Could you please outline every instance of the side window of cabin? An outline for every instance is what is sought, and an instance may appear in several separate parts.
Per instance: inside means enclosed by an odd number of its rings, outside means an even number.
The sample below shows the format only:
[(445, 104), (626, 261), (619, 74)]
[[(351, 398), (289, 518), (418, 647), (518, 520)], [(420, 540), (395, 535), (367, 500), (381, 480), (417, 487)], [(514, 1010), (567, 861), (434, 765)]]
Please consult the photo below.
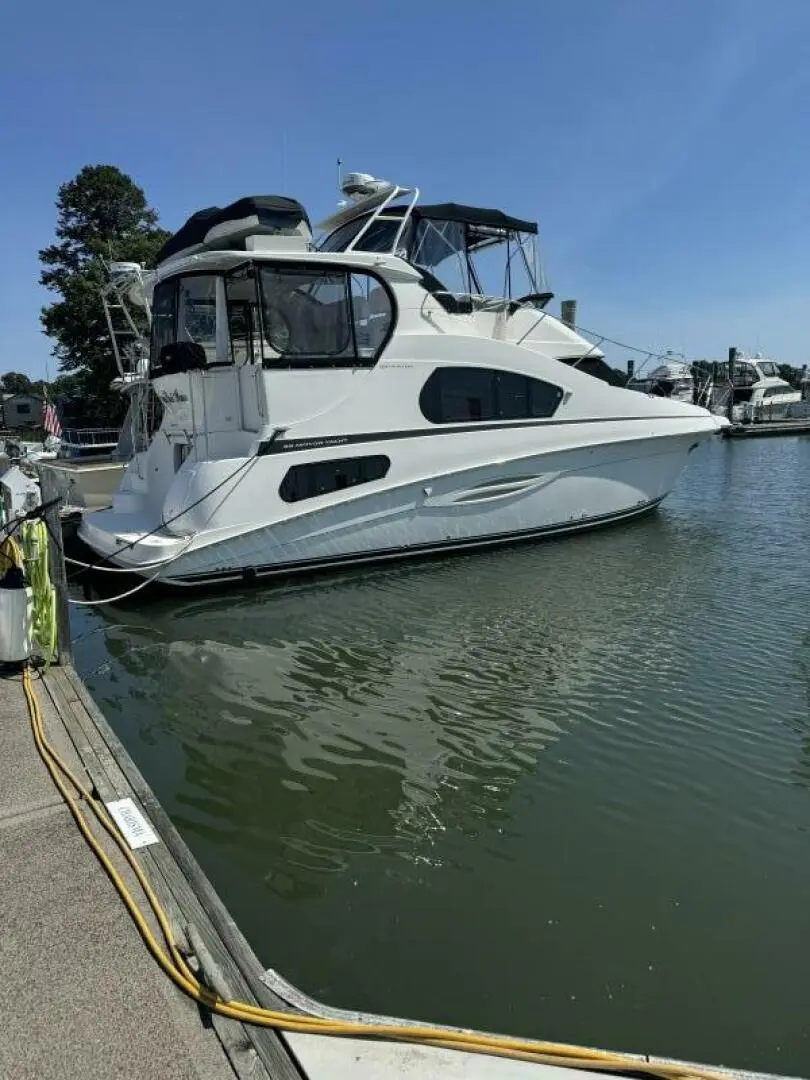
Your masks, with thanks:
[(251, 363), (257, 358), (259, 337), (258, 305), (256, 299), (256, 287), (255, 276), (252, 267), (241, 266), (225, 277), (226, 302), (228, 319), (229, 345), (230, 360), (237, 365)]
[(357, 355), (360, 360), (374, 359), (378, 355), (388, 338), (392, 323), (392, 311), (390, 298), (386, 290), (376, 278), (370, 275), (356, 273), (351, 276), (352, 315)]
[(202, 346), (205, 352), (207, 365), (211, 365), (217, 363), (216, 320), (216, 276), (199, 274), (180, 278), (178, 282), (177, 325), (177, 341), (193, 343)]
[(278, 366), (293, 366), (296, 361), (314, 359), (336, 362), (352, 358), (353, 343), (348, 290), (348, 275), (306, 267), (283, 267), (261, 266), (262, 317), (265, 342), (270, 351), (271, 365), (273, 356), (286, 363)]
[(373, 366), (389, 333), (392, 320), (392, 309), (389, 295), (378, 279), (369, 274), (351, 272), (338, 268), (320, 268), (316, 266), (275, 266), (262, 265), (259, 269), (262, 320), (264, 337), (263, 362), (267, 367), (340, 367)]
[[(218, 362), (217, 347), (217, 274), (193, 274), (165, 280), (156, 286), (153, 292), (150, 370), (155, 375), (230, 362), (231, 357), (225, 356)], [(172, 345), (182, 346), (164, 363), (162, 356), (163, 350)], [(199, 350), (191, 350), (189, 346), (199, 346)], [(200, 350), (199, 358), (194, 354)]]
[(421, 410), (427, 420), (435, 424), (543, 418), (552, 416), (562, 401), (564, 394), (563, 388), (521, 374), (482, 368), (464, 367), (436, 368), (426, 382), (421, 392), (419, 401)]
[(420, 406), (425, 417), (433, 423), (454, 423), (488, 421), (496, 420), (496, 412), (491, 369), (465, 368), (441, 368), (434, 371), (423, 388), (420, 397)]
[(152, 304), (151, 348), (150, 367), (153, 374), (159, 373), (161, 369), (161, 350), (166, 346), (174, 343), (176, 339), (175, 323), (176, 319), (176, 278), (168, 281), (160, 282), (154, 289)]

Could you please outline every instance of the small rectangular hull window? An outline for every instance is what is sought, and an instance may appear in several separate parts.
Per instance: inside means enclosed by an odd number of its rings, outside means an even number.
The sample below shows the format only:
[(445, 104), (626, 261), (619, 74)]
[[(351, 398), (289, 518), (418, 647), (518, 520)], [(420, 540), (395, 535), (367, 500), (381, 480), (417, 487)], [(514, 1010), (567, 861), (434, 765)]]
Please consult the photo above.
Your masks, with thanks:
[(390, 469), (390, 459), (383, 455), (371, 455), (363, 457), (336, 459), (292, 466), (286, 474), (280, 486), (279, 493), (282, 500), (289, 503), (304, 500), (384, 478)]

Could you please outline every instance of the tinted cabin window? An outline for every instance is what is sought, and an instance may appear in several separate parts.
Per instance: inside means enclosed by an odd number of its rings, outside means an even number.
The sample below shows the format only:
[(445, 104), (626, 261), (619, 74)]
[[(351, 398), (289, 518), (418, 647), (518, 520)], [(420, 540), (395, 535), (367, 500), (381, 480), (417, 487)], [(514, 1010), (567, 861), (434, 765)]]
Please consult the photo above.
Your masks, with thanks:
[(178, 283), (177, 341), (198, 344), (204, 349), (208, 366), (217, 362), (216, 315), (216, 279), (214, 275), (202, 274), (179, 278)]
[(153, 373), (160, 373), (160, 356), (162, 348), (173, 343), (176, 339), (176, 279), (158, 283), (154, 290), (152, 307), (151, 348), (151, 369)]
[(297, 465), (290, 468), (283, 479), (279, 491), (281, 499), (286, 502), (295, 502), (377, 480), (385, 477), (390, 467), (390, 459), (382, 454), (363, 457), (330, 460), (309, 464)]
[(601, 357), (587, 355), (583, 357), (558, 357), (559, 362), (563, 363), (600, 380), (612, 386), (623, 387), (627, 385), (627, 377), (621, 372), (613, 368)]
[(565, 391), (555, 385), (520, 374), (480, 368), (449, 367), (436, 369), (427, 380), (420, 395), (420, 409), (431, 423), (456, 423), (543, 418), (552, 416), (562, 400)]
[(259, 328), (259, 318), (254, 269), (249, 266), (240, 266), (225, 276), (225, 286), (231, 361), (237, 364), (252, 362), (257, 358), (257, 347), (260, 339)]
[(269, 367), (322, 366), (343, 367), (372, 366), (390, 334), (393, 315), (390, 296), (378, 279), (369, 274), (310, 266), (274, 267), (264, 265), (260, 270), (263, 327), (266, 346), (263, 361)]
[(195, 274), (172, 279), (159, 283), (154, 290), (152, 305), (152, 319), (150, 365), (151, 374), (161, 375), (161, 350), (166, 346), (178, 343), (188, 343), (201, 346), (205, 354), (206, 366), (217, 364), (216, 315), (216, 275)]

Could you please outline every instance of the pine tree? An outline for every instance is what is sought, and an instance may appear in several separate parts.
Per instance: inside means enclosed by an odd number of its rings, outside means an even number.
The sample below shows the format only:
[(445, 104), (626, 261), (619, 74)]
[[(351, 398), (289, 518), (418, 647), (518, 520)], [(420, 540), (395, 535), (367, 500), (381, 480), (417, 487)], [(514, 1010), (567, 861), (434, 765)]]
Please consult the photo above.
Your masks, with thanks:
[(75, 178), (58, 188), (56, 242), (38, 253), (43, 267), (39, 283), (60, 297), (41, 311), (44, 333), (54, 340), (53, 355), (58, 359), (60, 372), (74, 375), (71, 381), (85, 399), (86, 410), (102, 416), (121, 409), (120, 397), (109, 386), (118, 373), (99, 291), (106, 280), (106, 264), (112, 261), (134, 261), (150, 267), (169, 233), (159, 227), (157, 212), (148, 206), (144, 191), (114, 165), (85, 166)]

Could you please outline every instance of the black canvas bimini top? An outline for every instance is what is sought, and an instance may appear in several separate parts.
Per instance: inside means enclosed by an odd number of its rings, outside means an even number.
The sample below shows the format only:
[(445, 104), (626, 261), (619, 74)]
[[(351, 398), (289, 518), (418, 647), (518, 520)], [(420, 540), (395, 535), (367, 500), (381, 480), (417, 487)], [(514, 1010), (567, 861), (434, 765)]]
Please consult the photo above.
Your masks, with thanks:
[[(537, 234), (537, 223), (516, 218), (496, 209), (474, 207), (455, 203), (442, 203), (440, 204), (417, 204), (413, 210), (413, 217), (434, 220), (452, 221), (467, 225), (487, 227)], [(404, 214), (407, 206), (398, 205), (385, 208), (382, 212), (383, 216)]]

